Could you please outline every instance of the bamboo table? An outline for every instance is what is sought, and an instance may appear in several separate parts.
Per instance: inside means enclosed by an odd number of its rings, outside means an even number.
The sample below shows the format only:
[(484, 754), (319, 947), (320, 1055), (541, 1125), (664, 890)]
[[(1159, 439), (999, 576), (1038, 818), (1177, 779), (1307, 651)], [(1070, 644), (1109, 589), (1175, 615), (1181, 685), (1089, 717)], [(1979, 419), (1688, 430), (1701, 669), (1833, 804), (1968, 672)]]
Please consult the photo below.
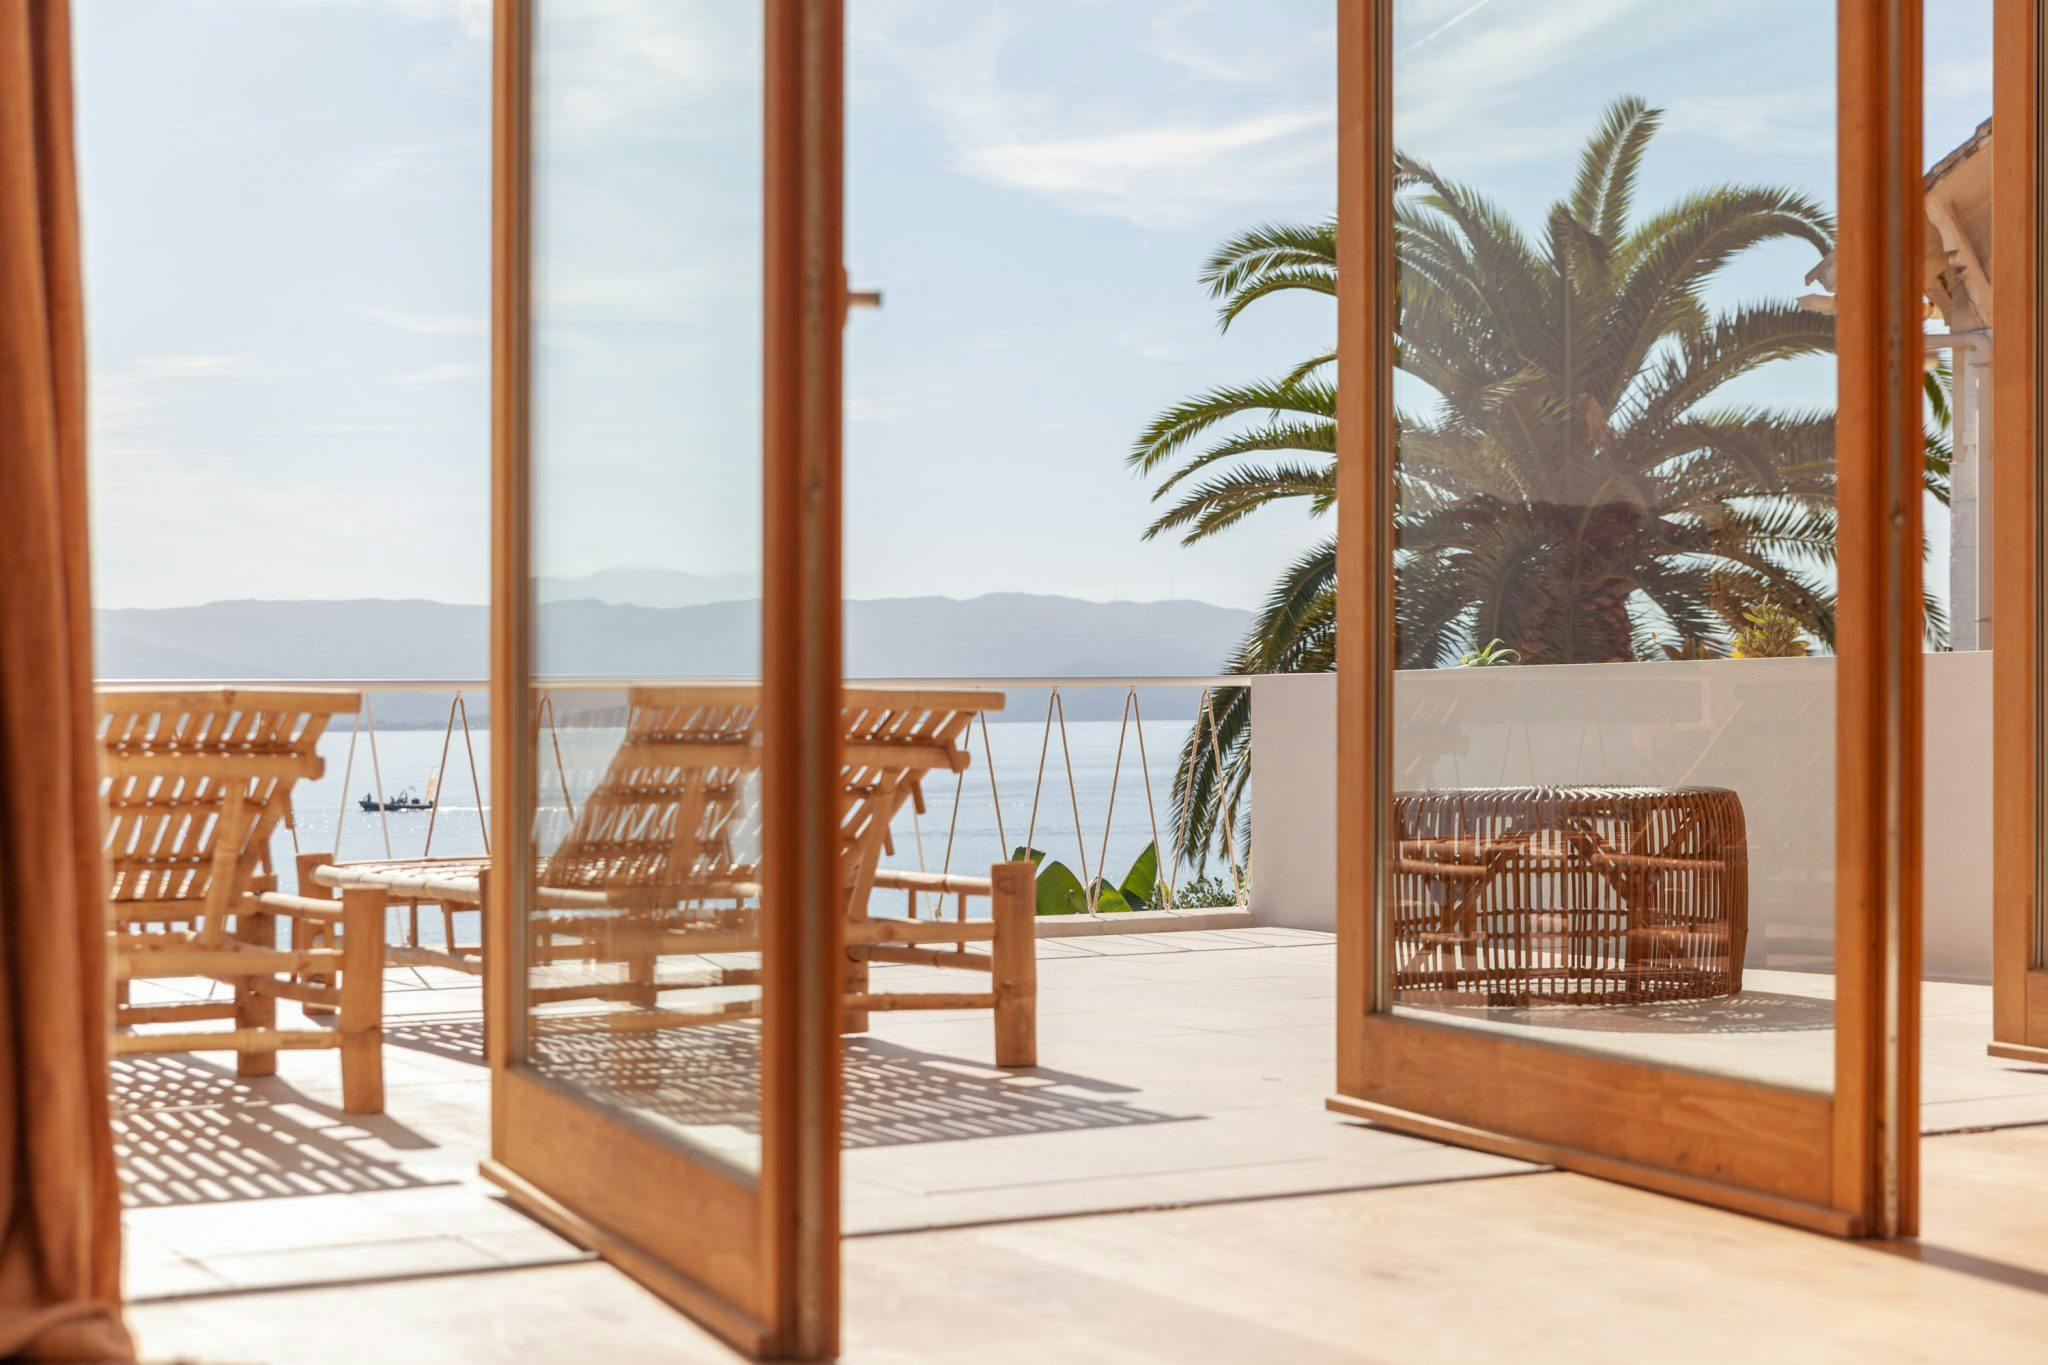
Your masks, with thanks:
[(1525, 787), (1396, 792), (1393, 937), (1394, 983), (1399, 1002), (1467, 1005), (1630, 1004), (1721, 997), (1740, 990), (1746, 938), (1748, 880), (1744, 815), (1736, 792), (1716, 787)]

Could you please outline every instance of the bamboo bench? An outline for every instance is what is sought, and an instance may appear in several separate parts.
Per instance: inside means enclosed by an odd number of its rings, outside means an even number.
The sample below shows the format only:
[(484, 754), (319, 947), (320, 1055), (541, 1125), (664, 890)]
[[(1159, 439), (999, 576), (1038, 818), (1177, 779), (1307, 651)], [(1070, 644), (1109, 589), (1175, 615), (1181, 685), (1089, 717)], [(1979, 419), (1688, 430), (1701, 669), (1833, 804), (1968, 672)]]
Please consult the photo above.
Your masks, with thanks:
[(1708, 787), (1529, 787), (1396, 792), (1393, 939), (1397, 999), (1406, 1004), (1521, 1006), (1533, 1004), (1627, 1004), (1712, 998), (1740, 991), (1747, 934), (1748, 872), (1743, 808), (1733, 790)]
[[(267, 866), (270, 836), (287, 811), (292, 784), (323, 772), (315, 747), (331, 716), (357, 710), (358, 694), (331, 690), (239, 690), (215, 689), (101, 690), (98, 696), (112, 961), (116, 986), (115, 1055), (232, 1049), (240, 1076), (274, 1075), (280, 1049), (339, 1049), (345, 1111), (358, 1114), (382, 1110), (382, 951), (386, 896), (374, 887), (356, 888), (335, 902), (277, 893)], [(133, 1004), (128, 998), (131, 981), (195, 976), (233, 987), (232, 999)], [(277, 1002), (282, 999), (339, 1014), (335, 1029), (277, 1027)], [(232, 1029), (136, 1033), (135, 1026), (218, 1020), (233, 1020)], [(280, 920), (293, 927), (291, 946), (279, 946)]]
[[(727, 1021), (757, 1013), (757, 999), (734, 999), (696, 1010), (662, 1006), (661, 960), (759, 953), (760, 882), (753, 848), (758, 843), (759, 691), (753, 684), (638, 685), (626, 691), (620, 740), (553, 851), (537, 861), (524, 936), (530, 971), (523, 996), (529, 1008), (591, 998), (631, 1008), (633, 1015), (608, 1019), (611, 1029), (655, 1028)], [(998, 1066), (1035, 1066), (1035, 870), (1030, 863), (997, 863), (986, 878), (880, 869), (894, 818), (907, 803), (923, 811), (923, 779), (933, 771), (959, 773), (970, 764), (965, 738), (976, 715), (1001, 707), (1000, 693), (866, 688), (844, 692), (839, 803), (839, 881), (845, 893), (845, 1028), (863, 1032), (873, 1011), (988, 1008), (993, 1018)], [(410, 908), (439, 906), (446, 946), (394, 945), (391, 962), (482, 972), (482, 943), (458, 943), (454, 915), (482, 907), (492, 869), (488, 858), (449, 858), (332, 864), (314, 856), (302, 861), (301, 884), (328, 894), (371, 888)], [(955, 992), (877, 992), (869, 972), (876, 962), (942, 968), (976, 975), (978, 989)], [(868, 897), (879, 888), (953, 900), (952, 918), (879, 919), (868, 916)], [(990, 919), (967, 919), (969, 898), (990, 900)], [(721, 979), (742, 986), (759, 973), (728, 967)]]

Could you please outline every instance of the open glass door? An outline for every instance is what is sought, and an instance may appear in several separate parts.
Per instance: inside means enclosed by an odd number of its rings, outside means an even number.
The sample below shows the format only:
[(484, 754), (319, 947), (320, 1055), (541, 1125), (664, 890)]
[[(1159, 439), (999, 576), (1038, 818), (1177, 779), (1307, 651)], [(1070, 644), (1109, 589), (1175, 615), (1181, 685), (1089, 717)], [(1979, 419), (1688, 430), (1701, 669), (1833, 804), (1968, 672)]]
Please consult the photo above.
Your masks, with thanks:
[(1340, 92), (1340, 1008), (1338, 1109), (1380, 1123), (1851, 1236), (1911, 1231), (1916, 1187), (1921, 490), (1919, 0), (1770, 7), (1766, 44), (1746, 6), (1607, 21), (1571, 0), (1484, 9), (1414, 0), (1343, 0)]
[(497, 9), (493, 730), (497, 844), (489, 891), (487, 1037), (494, 1089), (491, 1176), (526, 1208), (588, 1245), (743, 1349), (762, 1355), (824, 1356), (837, 1344), (839, 915), (836, 911), (839, 334), (846, 304), (839, 260), (839, 7), (831, 4), (710, 0), (621, 9), (562, 0), (502, 0)]
[(1992, 621), (1994, 636), (1993, 734), (1994, 1026), (1993, 1056), (2048, 1064), (2048, 815), (2048, 688), (2044, 688), (2042, 612), (2048, 557), (2041, 514), (2042, 275), (2042, 80), (2048, 65), (2041, 0), (1998, 0), (1995, 10), (1994, 111), (1995, 241), (2025, 245), (2004, 250), (1992, 279), (1998, 328), (1992, 384), (1998, 499), (1991, 526), (1998, 605)]

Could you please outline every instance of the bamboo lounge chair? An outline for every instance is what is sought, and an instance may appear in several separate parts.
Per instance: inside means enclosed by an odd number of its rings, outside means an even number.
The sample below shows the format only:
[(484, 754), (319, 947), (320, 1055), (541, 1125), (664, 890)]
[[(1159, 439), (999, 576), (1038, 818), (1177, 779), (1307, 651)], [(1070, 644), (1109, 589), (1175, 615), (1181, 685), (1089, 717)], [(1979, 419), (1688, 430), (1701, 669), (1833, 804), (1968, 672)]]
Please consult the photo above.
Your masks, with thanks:
[[(270, 835), (287, 812), (292, 783), (323, 771), (315, 745), (332, 715), (357, 710), (358, 694), (331, 690), (241, 690), (237, 689), (101, 690), (99, 702), (117, 1027), (232, 1019), (229, 1031), (118, 1032), (114, 1054), (233, 1050), (240, 1076), (274, 1075), (279, 1048), (334, 1048), (340, 1051), (344, 1110), (353, 1114), (382, 1111), (382, 980), (385, 895), (372, 887), (350, 892), (338, 903), (278, 894), (267, 866)], [(199, 977), (233, 986), (231, 1000), (128, 1003), (127, 984), (139, 978)], [(335, 1029), (277, 1027), (278, 999), (339, 1011)], [(293, 924), (292, 948), (278, 947), (279, 920)]]
[[(661, 1007), (660, 960), (758, 952), (759, 883), (751, 855), (756, 809), (750, 788), (759, 767), (758, 688), (733, 683), (632, 686), (619, 722), (624, 734), (558, 845), (538, 866), (528, 924), (528, 1007), (597, 998), (633, 1007), (631, 1016), (607, 1016), (610, 1029), (656, 1028), (722, 1021), (753, 1014), (757, 1002), (742, 997), (706, 1007)], [(846, 1029), (862, 1032), (872, 1011), (988, 1008), (993, 1014), (998, 1066), (1035, 1066), (1035, 905), (1030, 864), (997, 864), (986, 878), (882, 870), (893, 819), (907, 802), (923, 808), (923, 780), (931, 771), (962, 772), (971, 762), (964, 740), (976, 715), (1002, 706), (997, 693), (868, 688), (845, 691), (840, 790), (840, 880), (847, 897)], [(474, 909), (482, 904), (487, 859), (429, 859), (307, 867), (301, 882), (337, 889), (376, 887), (398, 901)], [(873, 992), (868, 971), (875, 962), (955, 969), (988, 977), (988, 989), (957, 993)], [(953, 918), (875, 919), (868, 915), (869, 895), (879, 888), (956, 903)], [(481, 954), (452, 944), (447, 949), (398, 949), (393, 960), (481, 972)], [(968, 920), (968, 900), (989, 898), (991, 919)], [(745, 982), (750, 971), (725, 968), (725, 981)], [(592, 970), (569, 980), (575, 963)]]

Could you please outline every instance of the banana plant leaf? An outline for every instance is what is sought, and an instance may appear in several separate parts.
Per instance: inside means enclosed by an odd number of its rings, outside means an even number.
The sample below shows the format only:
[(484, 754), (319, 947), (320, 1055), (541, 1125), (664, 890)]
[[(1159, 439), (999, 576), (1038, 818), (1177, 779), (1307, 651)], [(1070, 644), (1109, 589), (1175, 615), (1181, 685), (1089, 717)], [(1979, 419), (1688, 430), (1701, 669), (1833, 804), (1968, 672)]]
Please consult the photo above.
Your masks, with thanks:
[(1117, 913), (1128, 912), (1136, 908), (1118, 889), (1111, 886), (1106, 880), (1099, 878), (1095, 881), (1096, 900), (1095, 913)]
[(1129, 869), (1116, 891), (1127, 909), (1151, 909), (1157, 900), (1159, 875), (1156, 843), (1148, 843)]
[(1044, 851), (1020, 846), (1012, 856), (1013, 861), (1030, 861), (1038, 865), (1036, 881), (1036, 914), (1043, 916), (1085, 913), (1087, 908), (1086, 888), (1077, 876), (1058, 860), (1047, 861)]

